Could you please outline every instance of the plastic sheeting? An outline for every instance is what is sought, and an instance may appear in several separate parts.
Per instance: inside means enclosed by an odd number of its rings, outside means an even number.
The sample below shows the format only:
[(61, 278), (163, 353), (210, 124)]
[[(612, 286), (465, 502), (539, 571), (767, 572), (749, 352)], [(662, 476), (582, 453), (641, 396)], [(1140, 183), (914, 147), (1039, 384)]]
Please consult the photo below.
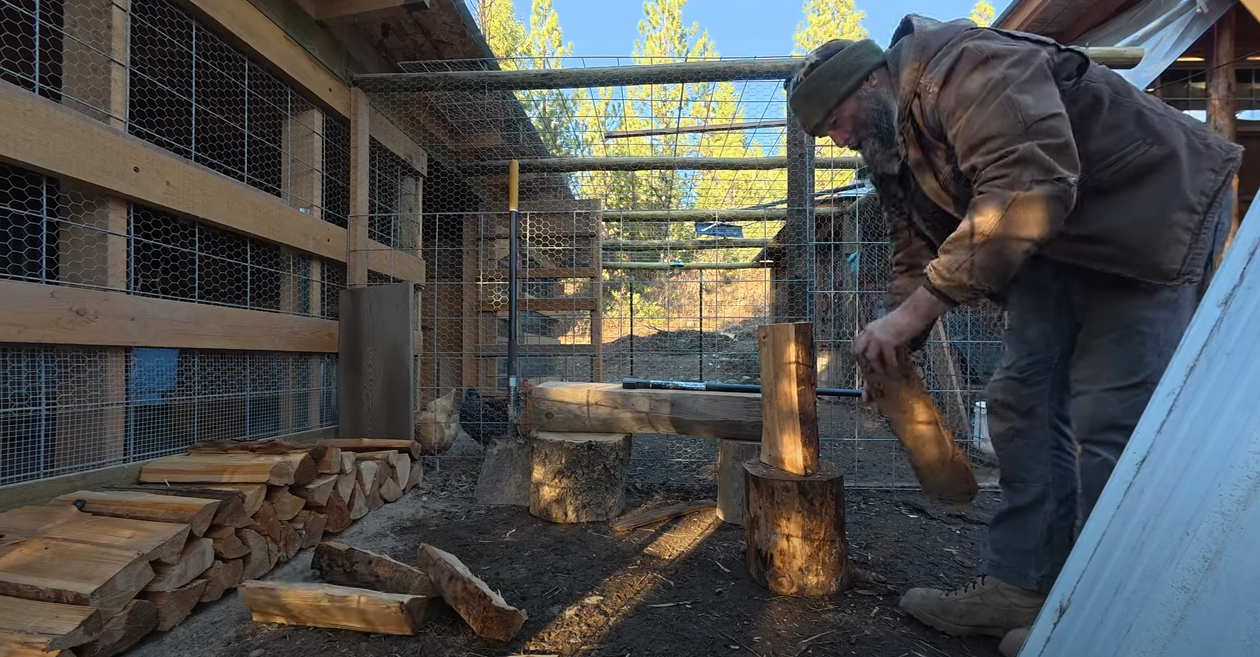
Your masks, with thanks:
[(1091, 46), (1141, 46), (1146, 50), (1138, 67), (1117, 72), (1137, 87), (1145, 89), (1224, 14), (1234, 4), (1235, 0), (1148, 0), (1082, 36), (1074, 45)]
[(1260, 569), (1257, 563), (1260, 527), (1260, 351), (1255, 345), (1256, 327), (1260, 325), (1260, 204), (1253, 204), (1074, 548), (1022, 650), (1021, 657), (1141, 656), (1146, 657), (1254, 657), (1260, 654)]

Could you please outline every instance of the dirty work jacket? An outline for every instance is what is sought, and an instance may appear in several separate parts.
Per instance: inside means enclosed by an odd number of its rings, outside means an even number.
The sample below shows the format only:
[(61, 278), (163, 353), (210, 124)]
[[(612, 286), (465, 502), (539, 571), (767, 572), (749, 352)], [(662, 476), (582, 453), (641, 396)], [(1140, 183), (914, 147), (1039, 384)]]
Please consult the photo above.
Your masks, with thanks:
[(877, 176), (874, 182), (891, 229), (894, 249), (891, 295), (898, 304), (922, 284), (951, 305), (985, 297), (997, 300), (1023, 260), (1033, 253), (1066, 263), (1156, 284), (1192, 283), (1201, 278), (1212, 218), (1241, 161), (1242, 148), (1217, 136), (1206, 125), (1143, 93), (1118, 75), (1076, 51), (1039, 36), (976, 27), (968, 21), (941, 22), (911, 14), (901, 21), (886, 55), (897, 98), (899, 146), (904, 163), (900, 177)]

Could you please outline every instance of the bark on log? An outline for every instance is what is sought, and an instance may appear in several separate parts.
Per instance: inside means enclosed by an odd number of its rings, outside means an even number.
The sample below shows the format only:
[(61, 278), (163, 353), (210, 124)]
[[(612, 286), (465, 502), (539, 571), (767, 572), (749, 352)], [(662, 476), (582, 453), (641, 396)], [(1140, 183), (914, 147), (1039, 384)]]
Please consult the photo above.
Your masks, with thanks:
[(426, 596), (434, 599), (440, 595), (423, 570), (397, 561), (387, 556), (332, 541), (325, 541), (316, 546), (312, 559), (311, 568), (320, 573), (320, 578), (329, 583), (343, 586), (363, 588), (389, 593)]
[(832, 595), (850, 588), (852, 580), (847, 554), (844, 507), (843, 475), (834, 465), (822, 461), (815, 475), (799, 476), (773, 468), (759, 461), (745, 461), (747, 513), (745, 530), (747, 566), (754, 581), (780, 595), (811, 597)]
[(394, 594), (324, 584), (259, 581), (247, 581), (242, 584), (240, 594), (255, 623), (279, 623), (324, 628), (351, 630), (375, 634), (412, 635), (421, 626), (429, 600), (423, 597)]
[(214, 565), (203, 574), (203, 578), (207, 581), (207, 586), (201, 598), (200, 602), (211, 602), (220, 599), (225, 592), (238, 586), (243, 579), (245, 559), (235, 559), (224, 561), (216, 561)]
[(206, 489), (228, 492), (237, 492), (243, 496), (244, 508), (248, 515), (253, 516), (266, 501), (268, 488), (266, 484), (232, 483), (228, 484), (207, 485)]
[(531, 459), (530, 514), (559, 524), (610, 520), (623, 513), (625, 502), (625, 489), (631, 449), (631, 436), (627, 434), (583, 434), (540, 432), (534, 440)]
[(723, 439), (718, 441), (717, 474), (717, 517), (727, 523), (741, 526), (745, 524), (746, 510), (744, 461), (760, 459), (760, 444), (755, 442), (736, 441)]
[(661, 507), (633, 512), (622, 516), (610, 523), (611, 529), (615, 532), (624, 532), (665, 520), (683, 516), (699, 511), (715, 508), (716, 502), (709, 500), (696, 501), (680, 503)]
[(417, 563), (425, 572), (444, 599), (471, 627), (480, 636), (502, 641), (510, 641), (518, 632), (528, 617), (526, 612), (508, 605), (504, 599), (473, 574), (459, 559), (450, 554), (423, 543), (418, 550)]

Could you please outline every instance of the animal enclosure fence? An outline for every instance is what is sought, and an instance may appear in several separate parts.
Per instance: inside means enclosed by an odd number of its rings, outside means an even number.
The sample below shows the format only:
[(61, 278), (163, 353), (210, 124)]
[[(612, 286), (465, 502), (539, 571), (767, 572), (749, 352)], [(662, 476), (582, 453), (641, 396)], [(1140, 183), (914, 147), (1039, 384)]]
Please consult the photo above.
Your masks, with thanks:
[[(398, 125), (415, 126), (417, 143), (462, 143), (461, 150), (436, 154), (425, 181), (422, 244), (430, 275), (421, 311), (424, 336), (418, 387), (421, 405), (471, 386), (491, 395), (506, 392), (508, 250), (507, 171), (510, 159), (520, 165), (519, 372), (531, 384), (553, 380), (615, 382), (625, 377), (748, 382), (758, 378), (756, 326), (770, 322), (813, 321), (821, 386), (859, 387), (862, 383), (850, 353), (852, 338), (864, 324), (884, 313), (891, 246), (876, 198), (857, 172), (858, 157), (807, 137), (786, 117), (783, 78), (796, 61), (780, 59), (709, 59), (671, 68), (678, 60), (634, 58), (567, 58), (542, 60), (472, 60), (404, 63), (407, 73), (357, 76), (378, 111)], [(922, 357), (927, 381), (962, 441), (970, 444), (970, 412), (1000, 350), (1001, 313), (990, 306), (956, 309), (935, 328)], [(844, 465), (852, 483), (885, 486), (915, 481), (883, 422), (852, 400), (826, 400), (819, 404), (824, 456)], [(635, 442), (640, 479), (686, 483), (715, 459), (713, 441), (654, 435)], [(476, 456), (476, 450), (455, 450), (453, 456)]]

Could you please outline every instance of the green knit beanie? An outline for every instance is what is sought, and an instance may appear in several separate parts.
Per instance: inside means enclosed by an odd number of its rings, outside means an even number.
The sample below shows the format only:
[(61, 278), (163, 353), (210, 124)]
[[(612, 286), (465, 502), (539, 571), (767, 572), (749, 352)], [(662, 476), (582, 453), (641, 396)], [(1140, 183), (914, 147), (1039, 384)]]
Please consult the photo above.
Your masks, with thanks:
[[(874, 71), (886, 63), (884, 51), (871, 39), (856, 40), (835, 39), (811, 51), (789, 82), (789, 106), (807, 132), (815, 136), (821, 136), (818, 131), (834, 109), (857, 90)], [(842, 48), (820, 64), (814, 65), (822, 56), (822, 52), (833, 51), (838, 45)]]

